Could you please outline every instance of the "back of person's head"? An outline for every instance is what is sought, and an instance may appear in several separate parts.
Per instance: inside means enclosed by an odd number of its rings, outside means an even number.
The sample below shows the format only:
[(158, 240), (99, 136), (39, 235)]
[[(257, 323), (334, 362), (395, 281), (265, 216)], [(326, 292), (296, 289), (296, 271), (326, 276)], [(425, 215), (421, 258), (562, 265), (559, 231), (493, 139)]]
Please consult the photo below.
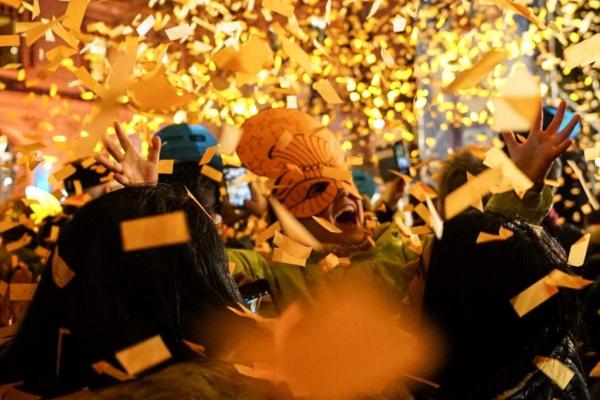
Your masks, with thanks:
[[(527, 223), (473, 210), (469, 210), (445, 223), (443, 238), (434, 242), (428, 273), (423, 304), (427, 314), (440, 329), (448, 346), (447, 363), (439, 379), (444, 389), (451, 393), (479, 393), (475, 397), (458, 396), (462, 398), (490, 398), (515, 385), (532, 370), (532, 360), (537, 355), (549, 355), (573, 323), (572, 297), (562, 291), (520, 318), (509, 302), (529, 286), (538, 281), (555, 268), (566, 268), (565, 254), (560, 245), (542, 230), (537, 231)], [(476, 244), (480, 231), (497, 235), (501, 226), (513, 232), (513, 236), (505, 240)]]
[(467, 148), (460, 151), (448, 157), (444, 162), (438, 178), (438, 198), (443, 206), (446, 197), (455, 190), (467, 182), (467, 172), (475, 176), (487, 169), (482, 160), (473, 154), (472, 150)]
[[(198, 164), (206, 152), (211, 148), (218, 145), (218, 141), (208, 129), (202, 125), (176, 124), (164, 127), (157, 134), (163, 143), (160, 155), (160, 160), (174, 160), (173, 174), (159, 174), (159, 182), (174, 185), (187, 187), (202, 204), (210, 214), (220, 213), (220, 204), (219, 184), (201, 173), (201, 168)], [(207, 165), (222, 172), (223, 165), (221, 156), (216, 152)]]
[[(184, 339), (205, 345), (209, 354), (220, 343), (209, 331), (210, 320), (240, 300), (239, 292), (229, 276), (224, 248), (216, 227), (207, 214), (182, 189), (160, 184), (156, 186), (131, 187), (107, 194), (85, 205), (61, 231), (56, 250), (65, 263), (76, 274), (63, 289), (59, 288), (53, 279), (51, 261), (46, 268), (28, 313), (14, 341), (0, 357), (0, 377), (3, 382), (19, 380), (42, 382), (56, 378), (57, 344), (60, 328), (70, 329), (70, 334), (63, 337), (59, 379), (65, 385), (94, 385), (99, 383), (90, 365), (103, 359), (117, 365), (114, 353), (159, 334), (176, 360), (188, 357), (193, 354), (184, 343)], [(126, 252), (122, 250), (120, 227), (122, 221), (175, 211), (184, 211), (191, 239), (184, 244)]]

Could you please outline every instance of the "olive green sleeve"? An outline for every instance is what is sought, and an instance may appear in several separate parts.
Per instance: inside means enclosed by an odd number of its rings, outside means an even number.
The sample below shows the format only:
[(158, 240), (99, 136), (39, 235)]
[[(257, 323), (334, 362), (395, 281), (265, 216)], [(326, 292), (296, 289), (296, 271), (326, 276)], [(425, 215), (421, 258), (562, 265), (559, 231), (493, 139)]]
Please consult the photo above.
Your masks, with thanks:
[(551, 190), (549, 186), (545, 186), (541, 192), (527, 192), (521, 200), (514, 191), (505, 192), (493, 195), (486, 205), (486, 211), (492, 212), (498, 214), (508, 217), (520, 217), (533, 224), (539, 225), (543, 219), (548, 213), (552, 205), (553, 198)]

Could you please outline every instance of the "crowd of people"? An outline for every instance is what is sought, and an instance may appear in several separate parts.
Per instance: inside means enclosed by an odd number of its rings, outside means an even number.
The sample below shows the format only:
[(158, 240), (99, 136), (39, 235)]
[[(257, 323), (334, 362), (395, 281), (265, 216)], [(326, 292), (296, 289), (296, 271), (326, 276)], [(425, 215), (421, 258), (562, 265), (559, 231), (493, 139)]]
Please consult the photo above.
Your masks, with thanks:
[[(203, 126), (182, 124), (165, 127), (152, 138), (148, 156), (143, 156), (125, 133), (115, 124), (117, 141), (104, 139), (105, 152), (92, 160), (77, 160), (63, 185), (69, 193), (60, 211), (33, 225), (16, 201), (2, 223), (4, 244), (22, 243), (2, 255), (0, 384), (3, 398), (128, 399), (264, 399), (309, 398), (470, 399), (591, 399), (600, 395), (596, 382), (600, 332), (599, 235), (592, 211), (581, 221), (569, 221), (553, 207), (559, 180), (566, 187), (561, 159), (573, 156), (571, 133), (580, 120), (577, 115), (564, 127), (566, 106), (563, 102), (551, 120), (544, 120), (542, 111), (529, 133), (502, 133), (505, 152), (468, 147), (444, 159), (434, 186), (398, 172), (377, 202), (372, 202), (375, 184), (367, 173), (353, 173), (335, 136), (310, 115), (294, 109), (265, 109), (245, 122), (237, 149), (241, 165), (247, 169), (251, 197), (236, 206), (230, 202), (223, 182), (214, 175), (223, 172), (225, 162), (216, 149), (219, 141)], [(163, 161), (172, 161), (172, 170), (162, 170)], [(134, 221), (145, 223), (131, 235)]]

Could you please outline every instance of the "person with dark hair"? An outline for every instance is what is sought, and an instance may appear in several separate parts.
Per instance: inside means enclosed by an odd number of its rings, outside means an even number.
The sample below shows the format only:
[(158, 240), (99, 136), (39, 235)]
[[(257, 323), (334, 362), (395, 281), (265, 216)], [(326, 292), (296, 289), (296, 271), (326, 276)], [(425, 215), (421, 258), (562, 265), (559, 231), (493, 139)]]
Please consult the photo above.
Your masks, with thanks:
[[(273, 398), (270, 388), (237, 374), (233, 366), (217, 361), (214, 356), (227, 351), (230, 338), (215, 330), (211, 323), (222, 317), (233, 331), (237, 323), (246, 324), (251, 320), (238, 317), (226, 309), (235, 306), (243, 300), (229, 274), (224, 247), (215, 225), (210, 218), (184, 190), (160, 184), (156, 186), (135, 186), (109, 193), (85, 205), (61, 231), (56, 249), (42, 277), (29, 310), (15, 338), (0, 354), (0, 383), (23, 381), (20, 390), (51, 397), (88, 387), (94, 391), (85, 396), (93, 396), (98, 391), (98, 398), (171, 399), (213, 398), (216, 392), (220, 398), (242, 398), (252, 392), (254, 398)], [(123, 221), (176, 211), (185, 212), (190, 238), (188, 243), (127, 252), (122, 249), (120, 226)], [(172, 356), (169, 361), (138, 376), (139, 380), (106, 389), (102, 388), (117, 381), (107, 376), (97, 374), (91, 365), (102, 360), (116, 366), (115, 353), (157, 335), (162, 339)], [(57, 268), (62, 263), (75, 274), (65, 285)], [(208, 357), (203, 362), (186, 341), (204, 346)], [(61, 346), (56, 346), (64, 329), (69, 333), (62, 335)], [(80, 393), (74, 398), (86, 398)]]
[[(483, 154), (486, 150), (475, 148), (465, 148), (449, 156), (443, 163), (437, 180), (438, 198), (438, 204), (443, 215), (443, 210), (446, 197), (461, 186), (468, 182), (468, 174), (474, 176), (478, 175), (488, 168), (483, 164), (483, 160), (476, 155), (476, 151), (480, 151)], [(489, 196), (483, 199), (483, 204), (485, 204)]]
[[(442, 399), (560, 399), (581, 400), (589, 398), (573, 332), (578, 319), (574, 293), (562, 288), (559, 293), (521, 317), (517, 313), (511, 304), (511, 299), (555, 269), (570, 272), (566, 262), (566, 255), (561, 246), (542, 229), (537, 229), (520, 219), (511, 219), (495, 214), (470, 210), (446, 223), (443, 238), (434, 242), (426, 282), (423, 306), (426, 314), (437, 326), (446, 344), (445, 364), (437, 377)], [(536, 356), (552, 357), (563, 363), (575, 374), (564, 391), (533, 364)], [(511, 230), (514, 235), (507, 240), (476, 244), (480, 232), (497, 233), (501, 227)]]
[[(198, 163), (208, 148), (219, 145), (217, 140), (208, 129), (201, 125), (177, 124), (164, 127), (156, 134), (160, 139), (162, 145), (160, 149), (160, 160), (174, 160), (173, 174), (159, 174), (159, 182), (174, 185), (183, 185), (191, 191), (195, 197), (201, 201), (206, 210), (211, 214), (221, 213), (221, 204), (219, 190), (220, 184), (200, 173), (200, 167)], [(222, 157), (216, 153), (207, 164), (218, 171), (223, 171)]]

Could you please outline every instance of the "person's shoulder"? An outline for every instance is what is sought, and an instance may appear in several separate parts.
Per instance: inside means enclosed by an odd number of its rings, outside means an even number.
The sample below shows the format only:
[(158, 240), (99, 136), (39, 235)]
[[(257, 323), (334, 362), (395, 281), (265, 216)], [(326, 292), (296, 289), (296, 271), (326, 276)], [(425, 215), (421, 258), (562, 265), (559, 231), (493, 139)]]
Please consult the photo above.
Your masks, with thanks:
[(265, 262), (266, 261), (262, 254), (257, 251), (248, 249), (240, 249), (226, 248), (226, 252), (228, 257), (230, 261), (234, 262), (239, 261), (245, 261), (250, 263)]
[(168, 400), (172, 399), (189, 400), (212, 399), (285, 399), (290, 397), (288, 393), (266, 381), (262, 381), (241, 375), (236, 370), (231, 364), (215, 361), (199, 362), (192, 361), (174, 364), (159, 371), (135, 381), (120, 384), (95, 391), (88, 390), (62, 398), (66, 400), (74, 399), (91, 400), (125, 399), (136, 400)]

